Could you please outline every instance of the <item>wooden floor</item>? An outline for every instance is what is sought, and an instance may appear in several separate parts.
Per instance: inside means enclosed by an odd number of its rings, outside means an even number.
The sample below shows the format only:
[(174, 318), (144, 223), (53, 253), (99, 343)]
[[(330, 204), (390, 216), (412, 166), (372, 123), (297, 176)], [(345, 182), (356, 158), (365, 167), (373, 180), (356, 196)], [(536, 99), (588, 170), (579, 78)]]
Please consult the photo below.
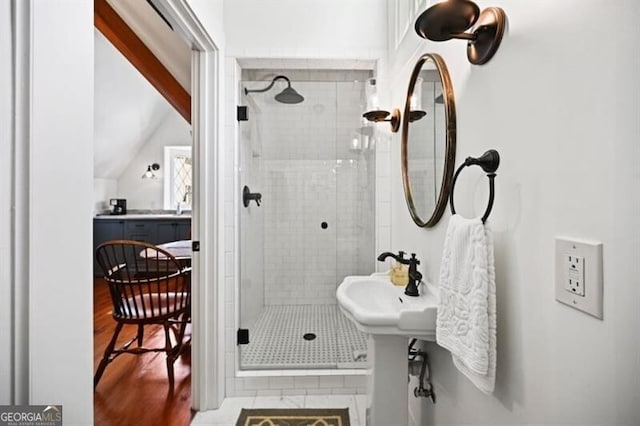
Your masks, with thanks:
[[(174, 363), (175, 377), (175, 390), (170, 394), (164, 353), (150, 353), (142, 355), (123, 354), (108, 365), (94, 393), (94, 425), (103, 426), (113, 425), (124, 426), (132, 425), (141, 426), (174, 425), (179, 426), (188, 425), (193, 415), (191, 411), (191, 385), (190, 346)], [(111, 314), (111, 303), (107, 287), (102, 279), (96, 279), (94, 287), (94, 373), (116, 326)], [(164, 334), (161, 327), (155, 327), (145, 333), (145, 345), (164, 346)], [(118, 341), (125, 342), (135, 336), (137, 329), (133, 326), (125, 326)]]

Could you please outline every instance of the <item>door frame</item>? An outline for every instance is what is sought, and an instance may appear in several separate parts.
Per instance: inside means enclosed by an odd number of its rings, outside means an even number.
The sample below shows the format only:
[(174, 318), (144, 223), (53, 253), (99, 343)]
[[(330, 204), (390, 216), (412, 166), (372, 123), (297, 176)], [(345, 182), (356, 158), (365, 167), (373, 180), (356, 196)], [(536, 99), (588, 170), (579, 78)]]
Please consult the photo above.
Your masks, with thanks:
[(191, 376), (192, 408), (199, 411), (219, 408), (224, 396), (224, 316), (220, 309), (216, 309), (223, 297), (222, 291), (224, 282), (223, 209), (224, 204), (220, 184), (223, 178), (223, 166), (220, 151), (222, 88), (220, 75), (222, 69), (220, 47), (210, 36), (189, 5), (186, 0), (153, 0), (154, 4), (172, 24), (192, 48), (191, 70), (192, 156), (193, 190), (192, 197), (192, 239), (200, 241), (200, 251), (194, 253), (192, 264), (192, 372)]

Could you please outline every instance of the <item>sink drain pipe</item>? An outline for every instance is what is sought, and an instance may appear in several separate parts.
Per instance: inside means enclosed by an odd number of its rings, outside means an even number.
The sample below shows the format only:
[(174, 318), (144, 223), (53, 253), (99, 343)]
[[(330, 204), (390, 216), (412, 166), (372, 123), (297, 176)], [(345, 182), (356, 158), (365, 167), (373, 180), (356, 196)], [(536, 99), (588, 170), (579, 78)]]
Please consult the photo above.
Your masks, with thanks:
[(417, 341), (415, 338), (411, 340), (408, 350), (409, 376), (419, 376), (419, 381), (418, 385), (414, 390), (414, 397), (421, 397), (430, 398), (435, 405), (436, 397), (430, 379), (428, 360), (428, 356), (426, 352), (413, 348)]

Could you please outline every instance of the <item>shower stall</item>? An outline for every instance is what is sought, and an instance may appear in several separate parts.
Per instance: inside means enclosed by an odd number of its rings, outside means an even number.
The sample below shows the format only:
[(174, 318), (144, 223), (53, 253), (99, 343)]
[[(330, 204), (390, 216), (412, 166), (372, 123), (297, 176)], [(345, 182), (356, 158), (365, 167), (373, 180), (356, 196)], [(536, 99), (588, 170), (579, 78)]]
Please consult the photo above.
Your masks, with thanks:
[(239, 121), (239, 190), (248, 194), (240, 207), (239, 339), (249, 343), (239, 345), (239, 366), (246, 370), (266, 369), (355, 368), (366, 366), (366, 336), (355, 328), (340, 312), (335, 295), (337, 287), (345, 276), (371, 274), (375, 267), (375, 199), (375, 134), (372, 127), (364, 123), (361, 115), (366, 105), (365, 81), (372, 76), (370, 71), (245, 70), (239, 86), (241, 105), (246, 106), (246, 121)]

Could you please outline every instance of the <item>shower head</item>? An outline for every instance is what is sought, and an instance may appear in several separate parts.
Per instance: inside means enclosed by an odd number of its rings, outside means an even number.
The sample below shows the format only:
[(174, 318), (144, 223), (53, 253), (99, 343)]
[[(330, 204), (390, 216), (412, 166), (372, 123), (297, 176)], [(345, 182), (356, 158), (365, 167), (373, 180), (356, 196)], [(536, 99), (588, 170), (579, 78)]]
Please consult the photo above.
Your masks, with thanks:
[(288, 104), (295, 104), (300, 103), (304, 101), (304, 97), (297, 92), (291, 86), (290, 80), (284, 75), (279, 75), (274, 77), (270, 84), (266, 88), (262, 89), (244, 89), (245, 94), (253, 92), (261, 93), (270, 90), (278, 79), (284, 79), (287, 83), (287, 87), (281, 92), (275, 96), (275, 100), (281, 103)]
[(297, 92), (291, 87), (287, 87), (280, 93), (275, 96), (276, 101), (287, 104), (295, 104), (303, 102), (304, 98)]

